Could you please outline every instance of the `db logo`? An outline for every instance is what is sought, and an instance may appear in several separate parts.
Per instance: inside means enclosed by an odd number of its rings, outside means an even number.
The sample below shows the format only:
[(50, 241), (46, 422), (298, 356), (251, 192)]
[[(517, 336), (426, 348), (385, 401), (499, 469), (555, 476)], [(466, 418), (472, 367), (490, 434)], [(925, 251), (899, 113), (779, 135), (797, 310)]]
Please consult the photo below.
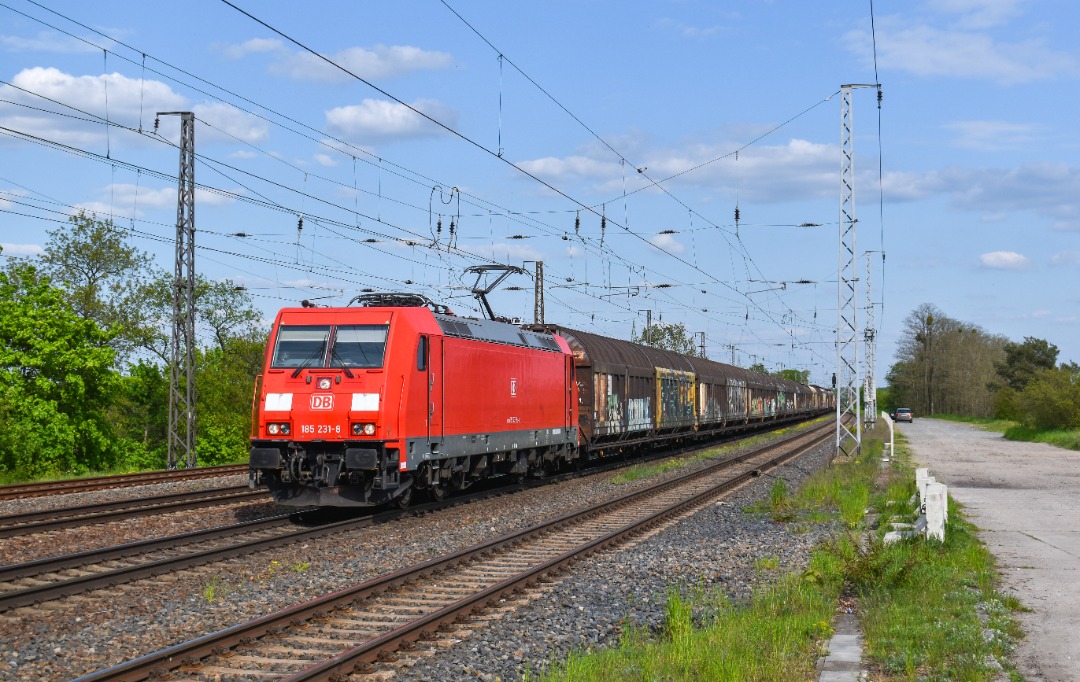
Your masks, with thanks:
[(311, 410), (333, 410), (333, 394), (328, 394), (324, 395), (311, 395)]

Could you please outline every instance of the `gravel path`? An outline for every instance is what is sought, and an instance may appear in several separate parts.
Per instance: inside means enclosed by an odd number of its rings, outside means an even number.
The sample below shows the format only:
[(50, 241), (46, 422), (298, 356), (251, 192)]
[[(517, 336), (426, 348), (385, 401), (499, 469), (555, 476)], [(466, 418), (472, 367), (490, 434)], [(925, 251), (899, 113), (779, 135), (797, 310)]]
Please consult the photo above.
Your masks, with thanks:
[[(252, 618), (401, 567), (471, 545), (586, 505), (597, 498), (612, 497), (653, 483), (661, 477), (614, 486), (608, 473), (508, 495), (445, 511), (341, 534), (333, 544), (325, 539), (210, 566), (196, 571), (123, 586), (103, 598), (103, 593), (0, 615), (0, 680), (66, 680)], [(625, 622), (654, 626), (661, 621), (668, 587), (719, 586), (735, 599), (745, 598), (757, 583), (803, 565), (818, 536), (793, 534), (785, 527), (742, 511), (744, 506), (766, 495), (773, 481), (765, 476), (739, 491), (727, 503), (711, 505), (687, 520), (631, 547), (584, 562), (546, 595), (441, 654), (437, 662), (428, 660), (405, 672), (405, 679), (515, 679), (526, 667), (536, 671), (571, 649), (615, 643)], [(812, 458), (776, 473), (794, 484), (827, 459), (828, 446)], [(779, 570), (766, 573), (753, 567), (759, 557), (779, 557)]]

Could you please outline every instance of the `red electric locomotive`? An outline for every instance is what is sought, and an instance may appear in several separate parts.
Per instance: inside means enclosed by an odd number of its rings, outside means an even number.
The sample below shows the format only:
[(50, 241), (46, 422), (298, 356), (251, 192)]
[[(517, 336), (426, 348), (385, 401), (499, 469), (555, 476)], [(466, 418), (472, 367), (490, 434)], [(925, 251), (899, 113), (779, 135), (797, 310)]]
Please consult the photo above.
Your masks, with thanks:
[(421, 296), (406, 294), (374, 294), (357, 298), (358, 306), (285, 308), (278, 313), (268, 343), (263, 373), (256, 384), (250, 463), (251, 487), (266, 486), (279, 503), (290, 505), (367, 506), (389, 503), (408, 504), (414, 489), (428, 490), (436, 499), (488, 476), (501, 474), (521, 478), (573, 462), (578, 456), (577, 395), (573, 354), (562, 338), (496, 321), (459, 318)]

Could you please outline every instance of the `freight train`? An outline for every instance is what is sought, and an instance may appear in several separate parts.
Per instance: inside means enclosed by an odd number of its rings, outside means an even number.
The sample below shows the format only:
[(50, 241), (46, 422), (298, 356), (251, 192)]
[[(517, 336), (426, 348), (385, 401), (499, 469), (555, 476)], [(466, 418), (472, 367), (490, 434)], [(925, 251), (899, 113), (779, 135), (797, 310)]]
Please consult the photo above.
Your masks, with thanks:
[(346, 506), (407, 505), (417, 489), (437, 500), (489, 477), (506, 476), (518, 482), (600, 457), (630, 453), (660, 444), (710, 438), (767, 424), (798, 420), (830, 411), (835, 405), (832, 391), (711, 361), (556, 326), (522, 326), (494, 320), (459, 317), (422, 296), (410, 294), (373, 294), (356, 298), (353, 306), (284, 308), (278, 313), (269, 336), (263, 372), (255, 383), (250, 458), (250, 485), (268, 488), (276, 501), (286, 505)]

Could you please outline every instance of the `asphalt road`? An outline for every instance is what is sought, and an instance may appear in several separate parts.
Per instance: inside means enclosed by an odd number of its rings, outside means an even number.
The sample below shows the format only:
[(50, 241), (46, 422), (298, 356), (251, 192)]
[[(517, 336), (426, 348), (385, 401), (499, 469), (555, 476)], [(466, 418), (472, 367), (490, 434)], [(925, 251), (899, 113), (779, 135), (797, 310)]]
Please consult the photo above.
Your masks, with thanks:
[(965, 506), (968, 518), (981, 529), (980, 536), (996, 557), (1004, 591), (1016, 595), (1032, 612), (1019, 615), (1027, 636), (1012, 659), (1029, 682), (1080, 681), (1080, 453), (1040, 444), (1005, 441), (1000, 434), (965, 425), (917, 417), (913, 423), (896, 424), (898, 431), (908, 438), (915, 461), (930, 468), (930, 474), (948, 486), (950, 495)]

